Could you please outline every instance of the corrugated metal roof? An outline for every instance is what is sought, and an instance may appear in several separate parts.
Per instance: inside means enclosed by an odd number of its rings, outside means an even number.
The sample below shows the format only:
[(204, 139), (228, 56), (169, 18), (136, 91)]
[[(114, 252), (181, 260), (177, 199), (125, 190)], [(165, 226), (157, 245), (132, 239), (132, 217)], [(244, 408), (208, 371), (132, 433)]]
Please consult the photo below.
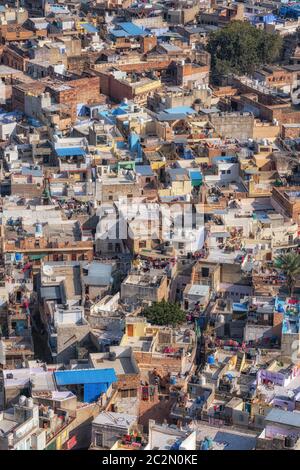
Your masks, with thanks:
[(130, 34), (122, 30), (115, 30), (111, 31), (111, 34), (115, 37), (126, 37), (130, 36)]
[(86, 31), (90, 33), (97, 33), (98, 31), (98, 29), (96, 27), (89, 23), (85, 23), (83, 24), (82, 25), (82, 26), (85, 30)]
[(117, 26), (132, 36), (138, 36), (147, 34), (145, 32), (145, 31), (136, 25), (130, 22), (121, 22), (123, 23), (118, 23)]
[(88, 384), (105, 383), (110, 384), (117, 381), (117, 377), (113, 368), (107, 369), (88, 369), (74, 370), (58, 371), (54, 372), (55, 377), (57, 385), (61, 385)]
[(68, 148), (58, 148), (57, 147), (56, 152), (59, 157), (74, 156), (83, 156), (85, 155), (85, 151), (82, 148), (78, 147), (70, 147)]

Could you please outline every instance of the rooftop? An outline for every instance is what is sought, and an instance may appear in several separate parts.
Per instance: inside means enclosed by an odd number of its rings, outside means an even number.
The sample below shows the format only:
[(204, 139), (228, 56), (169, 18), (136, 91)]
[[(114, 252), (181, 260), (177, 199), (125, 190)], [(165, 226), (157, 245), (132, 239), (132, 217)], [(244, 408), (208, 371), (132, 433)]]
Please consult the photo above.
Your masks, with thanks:
[(128, 414), (123, 413), (111, 412), (102, 412), (94, 419), (93, 423), (99, 425), (117, 427), (123, 428), (127, 428), (136, 423), (137, 421), (137, 416), (133, 416)]

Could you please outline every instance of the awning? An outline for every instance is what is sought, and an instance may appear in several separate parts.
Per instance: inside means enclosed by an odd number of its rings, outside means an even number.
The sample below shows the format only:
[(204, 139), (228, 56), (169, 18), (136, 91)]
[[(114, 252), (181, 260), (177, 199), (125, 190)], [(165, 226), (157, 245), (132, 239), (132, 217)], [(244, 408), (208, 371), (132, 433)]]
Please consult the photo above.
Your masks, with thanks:
[(67, 450), (71, 450), (77, 443), (76, 435), (75, 435), (69, 439), (65, 444)]
[(47, 253), (39, 253), (41, 254), (29, 255), (29, 259), (33, 261), (34, 260), (38, 260), (43, 259), (46, 255), (47, 257)]
[(215, 237), (222, 238), (229, 238), (230, 236), (229, 232), (211, 232), (211, 237)]

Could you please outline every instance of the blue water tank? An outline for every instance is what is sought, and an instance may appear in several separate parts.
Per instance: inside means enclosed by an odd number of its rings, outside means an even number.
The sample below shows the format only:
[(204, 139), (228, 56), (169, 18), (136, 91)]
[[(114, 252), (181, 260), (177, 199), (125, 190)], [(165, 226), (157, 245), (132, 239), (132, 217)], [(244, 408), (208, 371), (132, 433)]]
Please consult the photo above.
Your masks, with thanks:
[(170, 379), (170, 383), (171, 385), (175, 385), (176, 383), (176, 377), (175, 376), (171, 376)]
[(15, 260), (17, 261), (21, 261), (22, 260), (22, 256), (24, 256), (20, 253), (16, 253), (15, 256)]
[(207, 360), (208, 364), (213, 364), (215, 363), (215, 359), (213, 355), (209, 355), (211, 356), (208, 356)]
[(202, 450), (209, 450), (209, 442), (208, 444), (207, 440), (205, 440), (202, 442), (201, 449)]

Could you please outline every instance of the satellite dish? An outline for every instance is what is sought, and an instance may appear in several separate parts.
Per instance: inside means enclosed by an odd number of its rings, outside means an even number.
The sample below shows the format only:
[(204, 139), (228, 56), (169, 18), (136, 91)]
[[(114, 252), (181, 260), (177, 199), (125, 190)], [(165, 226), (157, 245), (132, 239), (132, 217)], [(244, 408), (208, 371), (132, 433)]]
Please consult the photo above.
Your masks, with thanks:
[(49, 276), (53, 275), (53, 269), (52, 267), (48, 265), (44, 265), (43, 268), (43, 274), (47, 276)]

